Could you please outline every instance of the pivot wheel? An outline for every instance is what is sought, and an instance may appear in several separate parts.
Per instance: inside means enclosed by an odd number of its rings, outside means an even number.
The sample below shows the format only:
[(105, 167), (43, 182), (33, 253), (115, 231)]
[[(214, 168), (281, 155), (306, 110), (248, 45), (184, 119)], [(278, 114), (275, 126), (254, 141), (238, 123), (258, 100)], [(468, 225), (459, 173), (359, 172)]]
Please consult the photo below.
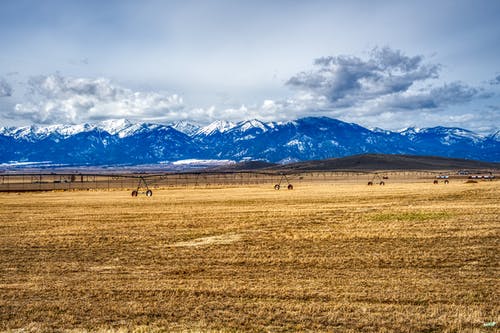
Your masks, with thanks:
[(291, 184), (289, 184), (287, 188), (289, 189), (287, 190), (293, 190), (293, 185)]
[(131, 194), (133, 198), (134, 197), (137, 197), (138, 195), (138, 191), (134, 190), (133, 190)]
[(152, 195), (152, 191), (151, 190), (147, 190), (146, 192), (146, 196), (151, 197)]
[(278, 184), (277, 183), (274, 187), (275, 190), (280, 190), (280, 185)]

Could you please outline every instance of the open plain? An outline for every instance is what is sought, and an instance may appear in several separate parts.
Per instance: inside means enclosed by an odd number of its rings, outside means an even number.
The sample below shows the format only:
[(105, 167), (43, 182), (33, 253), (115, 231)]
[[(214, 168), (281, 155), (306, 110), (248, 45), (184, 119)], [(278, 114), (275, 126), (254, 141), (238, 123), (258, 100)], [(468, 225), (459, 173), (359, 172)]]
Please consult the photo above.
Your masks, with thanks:
[(15, 332), (63, 331), (74, 332), (246, 331), (385, 332), (495, 332), (500, 318), (499, 275), (500, 188), (498, 182), (453, 180), (449, 184), (426, 182), (390, 181), (384, 186), (367, 186), (364, 180), (357, 183), (294, 182), (294, 190), (274, 190), (270, 184), (200, 187), (175, 187), (155, 189), (153, 197), (131, 197), (128, 190), (0, 193), (0, 331)]

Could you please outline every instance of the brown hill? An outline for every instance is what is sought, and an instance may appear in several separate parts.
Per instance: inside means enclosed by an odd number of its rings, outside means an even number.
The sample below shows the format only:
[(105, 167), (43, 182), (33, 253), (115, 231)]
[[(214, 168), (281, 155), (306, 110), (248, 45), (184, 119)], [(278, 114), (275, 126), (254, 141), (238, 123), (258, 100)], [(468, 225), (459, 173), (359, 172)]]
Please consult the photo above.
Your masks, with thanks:
[(429, 156), (399, 155), (377, 154), (365, 154), (363, 155), (356, 155), (347, 157), (294, 163), (272, 168), (284, 171), (318, 171), (341, 170), (358, 170), (362, 171), (383, 170), (441, 170), (464, 169), (482, 170), (487, 169), (491, 169), (500, 170), (500, 163), (485, 162), (472, 160), (458, 159)]

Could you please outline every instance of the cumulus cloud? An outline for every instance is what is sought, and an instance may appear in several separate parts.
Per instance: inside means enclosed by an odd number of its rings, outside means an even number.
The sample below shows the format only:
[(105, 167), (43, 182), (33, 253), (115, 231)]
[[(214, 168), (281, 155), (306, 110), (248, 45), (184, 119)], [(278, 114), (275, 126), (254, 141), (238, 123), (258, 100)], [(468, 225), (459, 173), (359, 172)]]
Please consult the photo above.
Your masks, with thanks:
[[(466, 103), (472, 101), (472, 99), (480, 96), (480, 90), (460, 82), (452, 82), (452, 83), (433, 88), (427, 91), (407, 92), (400, 94), (394, 94), (390, 96), (382, 101), (382, 106), (391, 108), (412, 110), (433, 109), (449, 105)], [(489, 97), (483, 94), (482, 97)]]
[[(499, 97), (486, 87), (470, 85), (461, 81), (443, 82), (440, 78), (441, 64), (430, 63), (421, 55), (407, 56), (402, 51), (386, 48), (374, 48), (366, 58), (349, 55), (329, 56), (315, 59), (313, 70), (301, 72), (291, 77), (285, 84), (296, 90), (296, 94), (285, 100), (266, 100), (254, 110), (250, 108), (246, 111), (246, 115), (257, 114), (256, 118), (275, 121), (295, 119), (299, 117), (321, 115), (356, 123), (369, 127), (381, 127), (394, 130), (409, 126), (429, 127), (441, 125), (471, 128), (486, 134), (497, 127), (499, 116), (497, 111), (485, 110), (485, 104), (480, 100), (493, 99)], [(500, 76), (494, 80), (500, 84)]]
[(154, 92), (146, 92), (134, 91), (115, 84), (108, 79), (100, 78), (94, 79), (65, 77), (59, 74), (32, 77), (28, 82), (27, 102), (16, 104), (14, 110), (6, 117), (28, 119), (35, 123), (45, 124), (58, 123), (79, 123), (87, 121), (97, 121), (107, 119), (127, 118), (134, 120), (151, 120), (160, 121), (178, 118), (184, 107), (182, 98), (177, 95), (167, 95)]
[(424, 63), (422, 56), (408, 57), (400, 51), (386, 47), (373, 49), (368, 60), (364, 60), (355, 56), (332, 56), (319, 58), (313, 63), (316, 67), (313, 71), (299, 73), (288, 80), (286, 84), (302, 91), (307, 91), (326, 98), (332, 107), (351, 107), (362, 104), (363, 102), (391, 94), (405, 92), (416, 83), (438, 77), (440, 65)]
[(216, 120), (238, 121), (256, 118), (268, 121), (287, 120), (294, 116), (299, 117), (305, 108), (318, 104), (319, 98), (307, 98), (305, 94), (300, 94), (294, 99), (278, 101), (267, 100), (260, 104), (248, 105), (241, 105), (229, 108), (209, 107), (186, 107), (181, 97), (177, 95), (168, 95), (155, 92), (147, 92), (135, 91), (116, 84), (105, 78), (79, 78), (67, 77), (57, 74), (31, 77), (27, 83), (26, 101), (15, 105), (12, 111), (5, 114), (5, 118), (17, 119), (39, 124), (54, 124), (58, 123), (75, 124), (86, 122), (96, 122), (109, 119), (119, 119), (124, 118), (134, 121), (169, 122), (181, 120), (188, 120), (192, 122), (203, 124)]
[(476, 98), (492, 97), (479, 89), (460, 82), (453, 82), (434, 87), (428, 81), (439, 78), (441, 64), (425, 63), (423, 55), (407, 56), (400, 51), (386, 47), (373, 49), (367, 59), (346, 55), (323, 57), (316, 59), (314, 63), (315, 69), (311, 71), (298, 73), (287, 81), (287, 85), (296, 88), (302, 93), (306, 92), (316, 97), (322, 104), (323, 108), (338, 109), (358, 113), (375, 115), (384, 113), (389, 109), (393, 112), (414, 110), (437, 109), (451, 105), (467, 103)]
[(260, 103), (239, 106), (221, 109), (213, 106), (208, 109), (196, 109), (189, 112), (191, 119), (200, 119), (199, 122), (203, 122), (202, 119), (206, 122), (207, 119), (211, 121), (220, 119), (236, 122), (244, 120), (257, 119), (264, 121), (286, 121), (296, 119), (304, 116), (309, 112), (315, 112), (322, 111), (331, 113), (331, 110), (324, 110), (325, 100), (309, 94), (299, 94), (291, 98), (274, 100), (272, 99), (267, 99)]
[(496, 85), (500, 84), (500, 74), (498, 75), (494, 78), (495, 79), (490, 80), (490, 84), (492, 85)]
[(482, 109), (480, 110), (473, 110), (457, 112), (452, 111), (436, 112), (433, 110), (424, 110), (419, 112), (419, 117), (409, 117), (407, 113), (395, 112), (388, 111), (382, 112), (375, 117), (369, 115), (359, 114), (349, 114), (341, 119), (345, 121), (357, 123), (369, 128), (379, 127), (391, 130), (398, 130), (409, 127), (418, 127), (422, 128), (439, 126), (458, 127), (473, 130), (481, 134), (487, 135), (499, 129), (497, 125), (500, 120), (497, 112)]
[(12, 96), (13, 90), (12, 86), (4, 79), (2, 78), (0, 78), (0, 97), (8, 97)]
[[(40, 124), (95, 122), (109, 119), (125, 118), (135, 121), (168, 122), (183, 120), (204, 124), (216, 120), (238, 121), (256, 118), (265, 121), (285, 121), (307, 116), (321, 115), (357, 123), (364, 126), (394, 129), (414, 125), (418, 126), (453, 125), (485, 131), (498, 125), (498, 94), (486, 92), (496, 89), (490, 85), (500, 84), (500, 75), (490, 81), (483, 81), (483, 87), (475, 87), (463, 82), (444, 83), (440, 78), (441, 64), (430, 63), (421, 55), (409, 56), (400, 51), (385, 47), (373, 49), (365, 58), (349, 55), (326, 56), (316, 59), (312, 70), (298, 73), (287, 80), (286, 85), (295, 89), (288, 97), (271, 99), (244, 105), (235, 104), (230, 108), (190, 106), (186, 106), (179, 95), (147, 91), (137, 91), (124, 87), (104, 78), (76, 78), (55, 74), (32, 77), (23, 87), (26, 91), (26, 98), (2, 117)], [(0, 78), (0, 96), (10, 96), (14, 90), (5, 80)], [(484, 107), (475, 102), (492, 97)]]

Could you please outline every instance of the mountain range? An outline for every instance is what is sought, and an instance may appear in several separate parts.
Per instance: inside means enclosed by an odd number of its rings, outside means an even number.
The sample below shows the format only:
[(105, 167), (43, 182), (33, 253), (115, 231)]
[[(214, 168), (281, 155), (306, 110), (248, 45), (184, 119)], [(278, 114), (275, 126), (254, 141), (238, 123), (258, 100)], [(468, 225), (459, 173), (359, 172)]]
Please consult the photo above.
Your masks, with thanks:
[(258, 160), (276, 163), (285, 163), (341, 157), (367, 153), (439, 156), (496, 162), (500, 162), (500, 131), (484, 136), (462, 128), (438, 127), (420, 129), (410, 128), (399, 131), (390, 131), (377, 128), (372, 129), (326, 117), (307, 117), (288, 122), (264, 122), (257, 120), (249, 120), (236, 123), (217, 121), (202, 127), (183, 121), (171, 124), (133, 123), (127, 120), (110, 120), (95, 124), (7, 127), (0, 128), (0, 163), (5, 164), (40, 162), (67, 165), (132, 165), (166, 163), (188, 159), (241, 161)]

